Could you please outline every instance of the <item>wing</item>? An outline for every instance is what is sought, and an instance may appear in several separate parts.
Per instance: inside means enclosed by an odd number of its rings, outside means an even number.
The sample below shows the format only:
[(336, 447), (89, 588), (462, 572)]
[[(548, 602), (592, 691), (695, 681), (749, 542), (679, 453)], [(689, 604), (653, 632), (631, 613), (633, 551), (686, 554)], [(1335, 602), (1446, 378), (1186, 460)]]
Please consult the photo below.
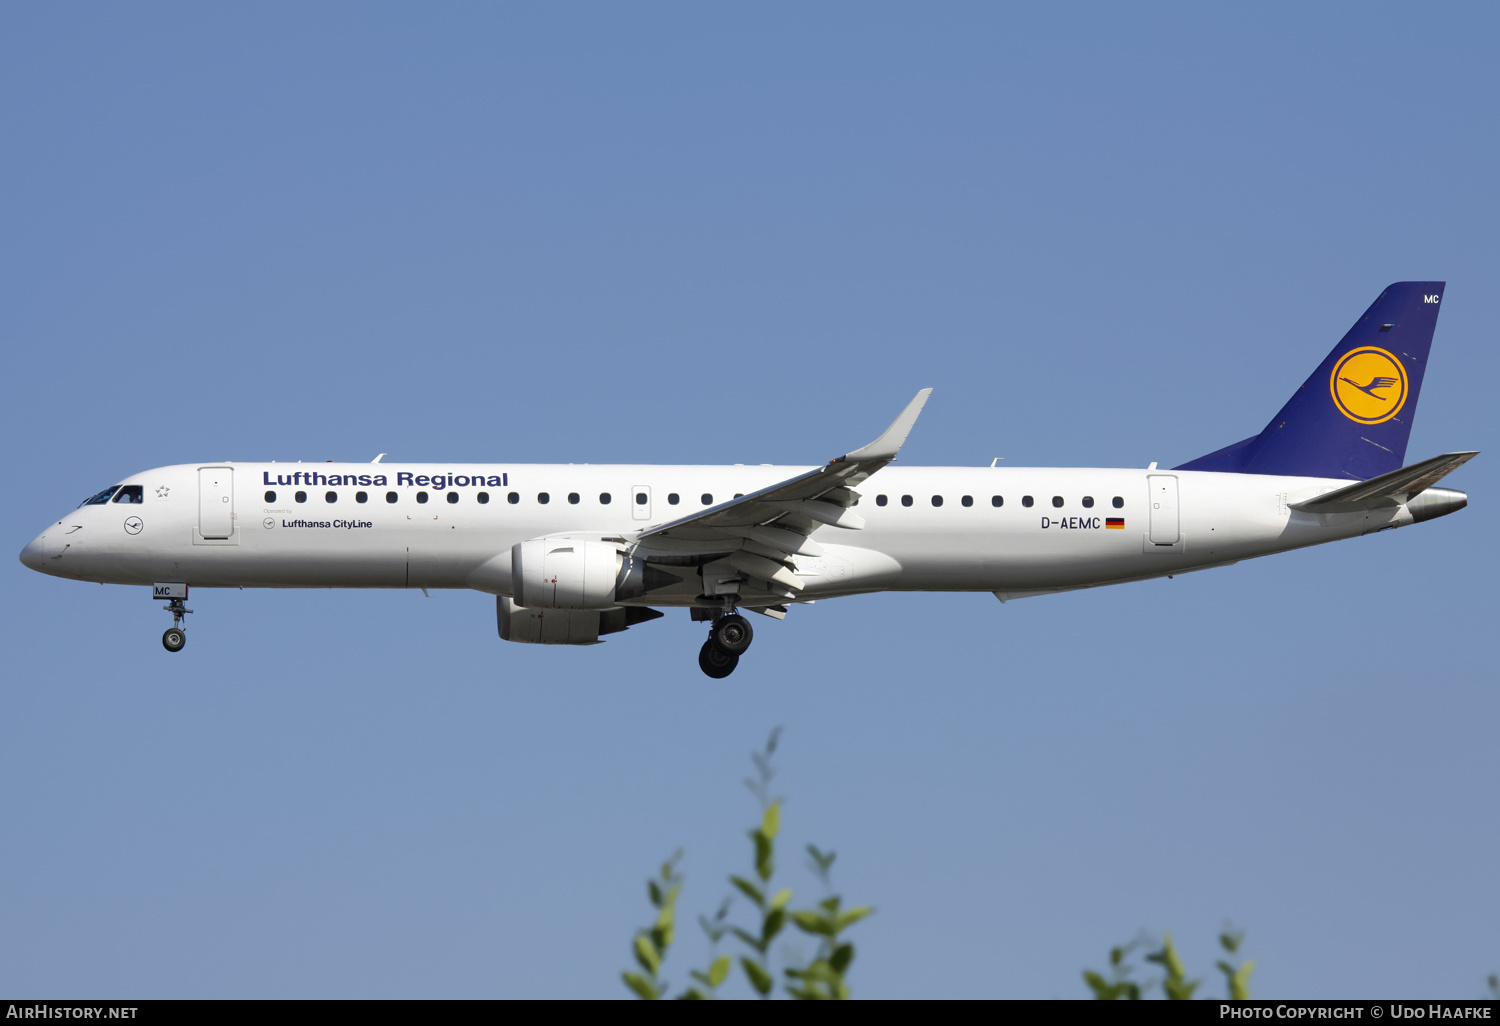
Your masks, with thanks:
[(794, 556), (820, 556), (823, 550), (808, 537), (823, 526), (852, 530), (862, 529), (865, 521), (851, 508), (860, 496), (852, 488), (895, 459), (931, 392), (930, 388), (921, 390), (879, 438), (814, 470), (669, 523), (650, 527), (637, 536), (635, 549), (649, 559), (655, 554), (677, 557), (725, 558), (738, 572), (773, 585), (770, 590), (792, 599), (803, 585), (794, 572)]

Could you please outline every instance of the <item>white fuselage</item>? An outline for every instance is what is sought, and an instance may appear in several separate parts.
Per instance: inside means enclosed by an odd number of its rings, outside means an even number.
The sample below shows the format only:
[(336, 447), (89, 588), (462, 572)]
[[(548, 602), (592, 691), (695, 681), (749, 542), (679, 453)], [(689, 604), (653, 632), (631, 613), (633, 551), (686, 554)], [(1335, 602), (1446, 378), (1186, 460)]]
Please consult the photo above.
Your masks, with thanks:
[[(787, 479), (812, 468), (772, 466), (664, 466), (218, 463), (170, 466), (132, 476), (121, 484), (138, 487), (140, 501), (81, 506), (42, 533), (21, 555), (26, 565), (59, 577), (122, 584), (184, 583), (195, 587), (464, 588), (511, 596), (510, 549), (526, 539), (562, 535), (618, 540), (628, 547), (646, 529)], [(1414, 520), (1405, 505), (1348, 514), (1306, 515), (1287, 506), (1348, 482), (1242, 474), (1124, 469), (889, 467), (858, 485), (861, 530), (822, 527), (814, 535), (823, 554), (795, 558), (803, 599), (885, 590), (990, 591), (1006, 598), (1173, 574), (1409, 524)], [(682, 583), (653, 591), (634, 604), (690, 607), (703, 589), (696, 570), (684, 566)]]

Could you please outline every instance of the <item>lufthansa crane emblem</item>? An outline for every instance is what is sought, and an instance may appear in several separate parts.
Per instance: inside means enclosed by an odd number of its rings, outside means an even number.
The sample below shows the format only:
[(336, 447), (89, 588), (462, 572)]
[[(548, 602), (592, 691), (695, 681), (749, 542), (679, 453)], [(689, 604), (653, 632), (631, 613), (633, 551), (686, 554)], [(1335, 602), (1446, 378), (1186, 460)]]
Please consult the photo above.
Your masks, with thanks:
[(143, 522), (139, 516), (131, 516), (124, 521), (124, 528), (127, 533), (131, 535), (137, 535), (143, 530)]
[(1347, 418), (1361, 424), (1378, 424), (1392, 419), (1403, 407), (1408, 395), (1409, 384), (1406, 371), (1400, 360), (1387, 350), (1371, 346), (1353, 349), (1338, 360), (1330, 376), (1330, 390), (1335, 407)]

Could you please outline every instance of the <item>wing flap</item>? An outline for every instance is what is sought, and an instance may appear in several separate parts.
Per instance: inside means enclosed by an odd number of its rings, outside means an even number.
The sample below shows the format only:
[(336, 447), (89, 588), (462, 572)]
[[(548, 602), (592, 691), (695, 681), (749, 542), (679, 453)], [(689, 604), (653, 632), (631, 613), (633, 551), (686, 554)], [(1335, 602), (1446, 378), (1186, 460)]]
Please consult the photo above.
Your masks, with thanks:
[(728, 558), (730, 565), (752, 577), (780, 584), (788, 588), (796, 590), (801, 588), (801, 582), (792, 571), (778, 561), (772, 560), (745, 550), (741, 550), (731, 554)]

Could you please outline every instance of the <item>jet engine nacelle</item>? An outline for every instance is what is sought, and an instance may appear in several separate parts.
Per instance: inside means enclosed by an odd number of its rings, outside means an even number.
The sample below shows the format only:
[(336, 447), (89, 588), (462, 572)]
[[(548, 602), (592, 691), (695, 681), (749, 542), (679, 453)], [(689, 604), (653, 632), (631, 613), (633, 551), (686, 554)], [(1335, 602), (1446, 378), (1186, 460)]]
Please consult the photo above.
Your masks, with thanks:
[(512, 583), (516, 604), (532, 609), (582, 610), (606, 608), (615, 605), (616, 582), (623, 562), (623, 556), (614, 544), (599, 541), (564, 538), (541, 538), (518, 543), (512, 549)]
[(511, 584), (516, 605), (530, 609), (597, 610), (615, 607), (619, 601), (639, 598), (651, 590), (679, 582), (682, 578), (622, 552), (614, 542), (560, 537), (527, 540), (513, 546)]
[(642, 607), (618, 607), (602, 610), (535, 609), (522, 607), (507, 596), (497, 596), (497, 618), (500, 637), (504, 640), (521, 643), (574, 645), (590, 645), (599, 643), (601, 635), (620, 632), (635, 624), (662, 617), (661, 611)]

